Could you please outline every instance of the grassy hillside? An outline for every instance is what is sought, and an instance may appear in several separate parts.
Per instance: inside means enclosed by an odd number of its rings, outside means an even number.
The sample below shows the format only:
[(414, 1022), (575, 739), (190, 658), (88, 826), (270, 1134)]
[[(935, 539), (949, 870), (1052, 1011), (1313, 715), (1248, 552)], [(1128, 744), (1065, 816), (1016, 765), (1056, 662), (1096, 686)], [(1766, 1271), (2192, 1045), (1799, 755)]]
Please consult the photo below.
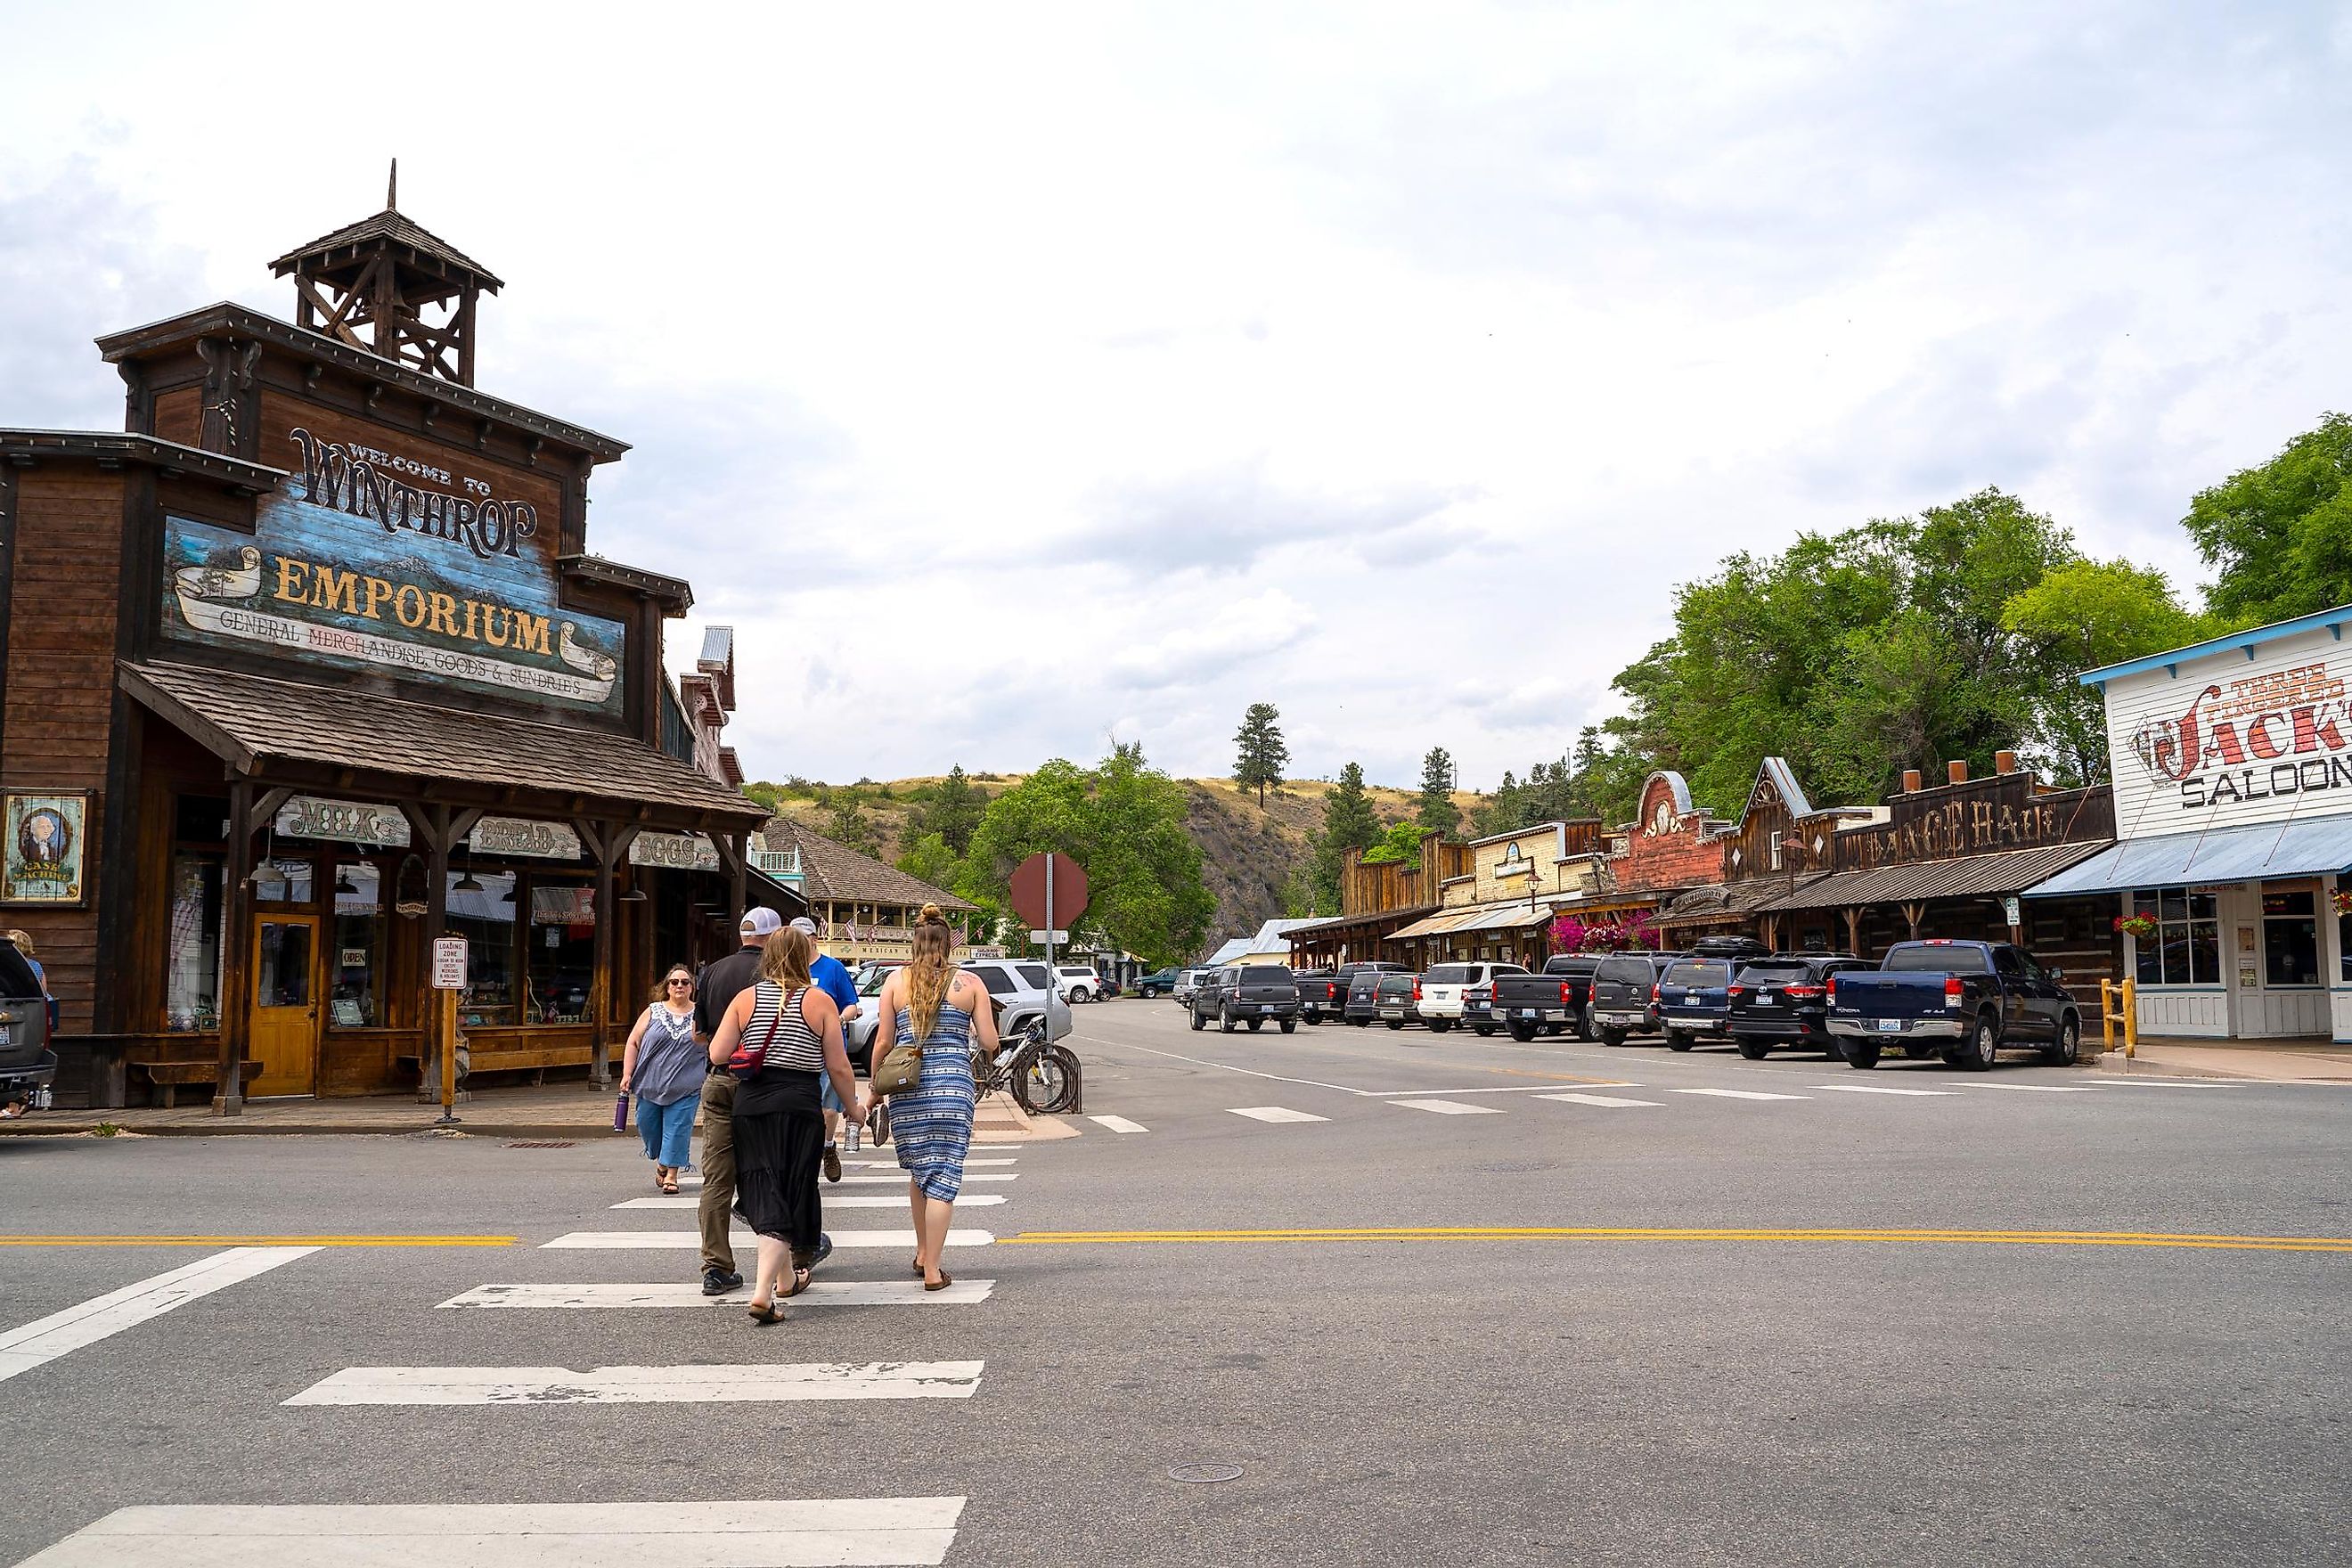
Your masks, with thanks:
[[(1191, 797), (1184, 826), (1203, 851), (1203, 881), (1218, 902), (1210, 944), (1255, 930), (1265, 920), (1284, 915), (1286, 889), (1308, 860), (1308, 837), (1320, 824), (1328, 781), (1299, 780), (1268, 793), (1262, 811), (1255, 792), (1242, 792), (1226, 779), (1178, 780)], [(854, 791), (884, 844), (884, 859), (894, 859), (904, 847), (908, 816), (920, 789), (937, 781), (936, 776), (838, 786), (795, 781), (795, 792), (780, 800), (778, 808), (814, 831), (824, 833), (836, 795)], [(1401, 822), (1411, 816), (1415, 792), (1375, 785), (1367, 791), (1382, 823)], [(992, 796), (1018, 783), (1019, 775), (975, 775), (973, 784)], [(1454, 796), (1465, 817), (1479, 798), (1469, 791)]]

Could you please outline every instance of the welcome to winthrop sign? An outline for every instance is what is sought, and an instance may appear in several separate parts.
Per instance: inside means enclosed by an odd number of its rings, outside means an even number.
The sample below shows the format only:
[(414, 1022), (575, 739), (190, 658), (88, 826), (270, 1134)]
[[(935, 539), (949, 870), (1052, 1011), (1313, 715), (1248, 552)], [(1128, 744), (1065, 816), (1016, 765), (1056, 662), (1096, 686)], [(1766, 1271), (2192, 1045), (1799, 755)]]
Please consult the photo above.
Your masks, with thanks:
[(2352, 648), (2323, 627), (2263, 643), (2252, 650), (2231, 648), (2106, 681), (2105, 699), (2119, 839), (2352, 812)]

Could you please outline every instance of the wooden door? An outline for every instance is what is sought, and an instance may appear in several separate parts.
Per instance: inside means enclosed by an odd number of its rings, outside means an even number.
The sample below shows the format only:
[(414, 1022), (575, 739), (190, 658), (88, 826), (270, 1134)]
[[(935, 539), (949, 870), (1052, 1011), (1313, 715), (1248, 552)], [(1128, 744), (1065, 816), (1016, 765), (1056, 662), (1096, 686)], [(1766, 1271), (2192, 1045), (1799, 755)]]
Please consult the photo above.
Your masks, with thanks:
[(268, 912), (257, 916), (250, 1041), (250, 1055), (261, 1067), (246, 1091), (251, 1097), (312, 1094), (320, 1014), (318, 999), (319, 917), (311, 915)]

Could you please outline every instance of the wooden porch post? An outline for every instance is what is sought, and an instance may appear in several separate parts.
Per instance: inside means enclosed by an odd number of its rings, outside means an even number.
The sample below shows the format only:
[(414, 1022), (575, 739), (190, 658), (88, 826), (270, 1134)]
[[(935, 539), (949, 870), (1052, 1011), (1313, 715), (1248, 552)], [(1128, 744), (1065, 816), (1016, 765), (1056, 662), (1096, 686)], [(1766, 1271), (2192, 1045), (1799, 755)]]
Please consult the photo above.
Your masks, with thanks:
[(484, 813), (478, 809), (456, 810), (445, 804), (403, 803), (401, 809), (410, 824), (413, 838), (425, 847), (427, 862), (427, 898), (422, 934), (423, 962), (418, 976), (424, 991), (415, 1015), (419, 1029), (419, 1103), (436, 1100), (440, 1079), (437, 1025), (439, 1000), (430, 986), (432, 944), (446, 932), (447, 886), (450, 855), (456, 841), (470, 833)]
[(229, 839), (225, 904), (226, 929), (218, 1007), (220, 1050), (214, 1111), (226, 1118), (242, 1114), (242, 1069), (250, 1040), (250, 1010), (252, 996), (253, 888), (250, 879), (254, 866), (252, 837), (247, 829), (254, 795), (251, 780), (240, 776), (230, 784)]
[(1902, 905), (1902, 911), (1906, 919), (1910, 940), (1916, 941), (1919, 939), (1920, 925), (1924, 911), (1924, 902), (1913, 901)]
[(615, 824), (602, 829), (585, 818), (573, 818), (572, 826), (595, 860), (593, 899), (592, 973), (590, 1016), (592, 1023), (592, 1079), (600, 1091), (611, 1085), (609, 1016), (617, 976), (614, 973), (617, 957), (615, 887), (617, 864), (625, 857), (639, 830), (635, 825)]
[(1849, 906), (1843, 910), (1848, 935), (1848, 952), (1857, 958), (1866, 956), (1862, 951), (1859, 932), (1861, 910), (1858, 907)]

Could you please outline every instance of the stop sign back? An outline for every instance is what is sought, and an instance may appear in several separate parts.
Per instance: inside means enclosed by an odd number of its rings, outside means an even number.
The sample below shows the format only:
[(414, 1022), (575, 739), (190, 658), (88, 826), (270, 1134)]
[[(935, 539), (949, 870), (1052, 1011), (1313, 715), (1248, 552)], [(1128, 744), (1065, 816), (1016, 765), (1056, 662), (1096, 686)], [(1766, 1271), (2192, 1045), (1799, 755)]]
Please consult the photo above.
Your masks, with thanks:
[(1046, 889), (1050, 877), (1052, 891), (1052, 929), (1066, 929), (1086, 910), (1090, 889), (1086, 873), (1069, 856), (1055, 852), (1034, 853), (1012, 874), (1009, 889), (1011, 901), (1015, 912), (1033, 929), (1048, 929)]

